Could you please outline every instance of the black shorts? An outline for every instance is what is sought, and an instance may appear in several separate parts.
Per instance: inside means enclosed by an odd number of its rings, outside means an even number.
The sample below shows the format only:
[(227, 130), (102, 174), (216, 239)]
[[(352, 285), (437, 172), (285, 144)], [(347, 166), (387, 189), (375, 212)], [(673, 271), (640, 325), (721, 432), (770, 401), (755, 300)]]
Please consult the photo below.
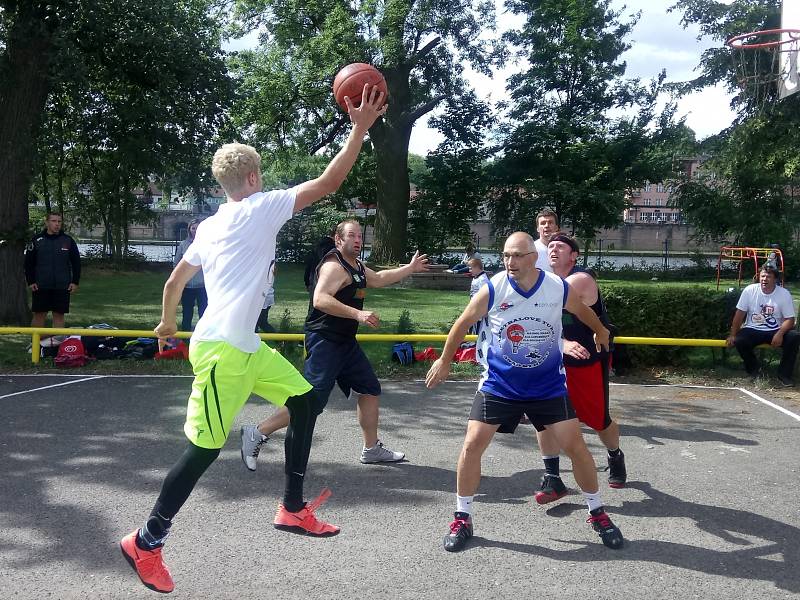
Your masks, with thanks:
[(64, 314), (69, 313), (70, 293), (67, 289), (40, 289), (32, 292), (32, 312), (37, 313), (44, 313), (51, 312)]
[(319, 409), (323, 409), (335, 384), (338, 384), (343, 393), (348, 397), (352, 389), (354, 393), (378, 396), (381, 394), (381, 386), (368, 359), (355, 339), (345, 342), (333, 342), (314, 332), (306, 332), (305, 345), (307, 355), (304, 367), (304, 377), (313, 386), (320, 404)]
[(543, 431), (546, 425), (552, 424), (576, 418), (576, 414), (567, 396), (538, 400), (528, 400), (522, 401), (510, 400), (479, 391), (476, 394), (472, 407), (469, 418), (481, 422), (500, 425), (497, 433), (513, 433), (518, 425), (522, 416), (526, 414), (530, 421), (538, 431)]

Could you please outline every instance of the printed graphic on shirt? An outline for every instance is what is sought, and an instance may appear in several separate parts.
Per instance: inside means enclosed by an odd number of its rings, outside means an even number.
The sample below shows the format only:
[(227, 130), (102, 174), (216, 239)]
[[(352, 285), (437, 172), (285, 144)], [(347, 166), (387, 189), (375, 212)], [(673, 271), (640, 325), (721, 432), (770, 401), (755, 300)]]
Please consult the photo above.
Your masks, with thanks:
[(556, 343), (555, 331), (551, 325), (538, 318), (525, 316), (505, 323), (500, 330), (498, 338), (502, 359), (513, 366), (521, 368), (534, 368), (540, 366), (550, 354)]
[(772, 304), (760, 304), (760, 312), (752, 314), (752, 323), (758, 325), (765, 325), (771, 328), (777, 327), (777, 320), (774, 316), (775, 308)]

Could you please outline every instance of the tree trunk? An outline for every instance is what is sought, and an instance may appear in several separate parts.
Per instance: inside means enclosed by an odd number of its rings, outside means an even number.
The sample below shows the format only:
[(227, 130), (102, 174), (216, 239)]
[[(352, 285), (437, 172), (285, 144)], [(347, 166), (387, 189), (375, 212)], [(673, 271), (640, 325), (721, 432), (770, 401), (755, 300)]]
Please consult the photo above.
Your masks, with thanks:
[(35, 35), (28, 31), (25, 23), (17, 23), (7, 32), (4, 71), (4, 81), (0, 94), (0, 283), (0, 324), (28, 325), (30, 321), (23, 264), (28, 222), (28, 196), (33, 176), (36, 134), (43, 114), (49, 89), (48, 64), (51, 45), (39, 30)]
[(406, 253), (408, 209), (410, 193), (410, 187), (408, 171), (408, 152), (410, 136), (413, 124), (397, 123), (387, 119), (370, 130), (371, 139), (376, 149), (375, 156), (377, 167), (377, 208), (374, 226), (374, 232), (370, 262), (384, 264), (396, 263), (404, 259)]

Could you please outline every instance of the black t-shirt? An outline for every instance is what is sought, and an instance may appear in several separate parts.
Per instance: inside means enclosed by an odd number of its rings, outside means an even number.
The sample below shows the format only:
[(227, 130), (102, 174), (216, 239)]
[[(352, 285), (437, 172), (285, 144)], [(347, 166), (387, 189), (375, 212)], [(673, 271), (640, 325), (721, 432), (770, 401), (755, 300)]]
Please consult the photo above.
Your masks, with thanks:
[(356, 261), (357, 267), (352, 267), (344, 258), (338, 250), (334, 249), (325, 255), (317, 267), (312, 278), (310, 289), (310, 297), (308, 314), (305, 323), (305, 331), (317, 333), (332, 341), (348, 341), (354, 339), (358, 329), (359, 321), (353, 319), (334, 316), (316, 309), (313, 305), (314, 292), (322, 262), (330, 256), (334, 257), (350, 276), (350, 283), (335, 293), (334, 298), (346, 305), (363, 311), (364, 297), (364, 289), (367, 285), (365, 269), (361, 261)]
[[(590, 355), (589, 359), (580, 359), (564, 354), (563, 359), (566, 366), (584, 366), (596, 362), (608, 352), (597, 352), (594, 337), (594, 331), (567, 310), (563, 310), (562, 315), (563, 339), (577, 342), (589, 351)], [(610, 329), (608, 315), (598, 287), (598, 294), (597, 301), (590, 307), (606, 327)], [(576, 267), (569, 274), (583, 271)]]

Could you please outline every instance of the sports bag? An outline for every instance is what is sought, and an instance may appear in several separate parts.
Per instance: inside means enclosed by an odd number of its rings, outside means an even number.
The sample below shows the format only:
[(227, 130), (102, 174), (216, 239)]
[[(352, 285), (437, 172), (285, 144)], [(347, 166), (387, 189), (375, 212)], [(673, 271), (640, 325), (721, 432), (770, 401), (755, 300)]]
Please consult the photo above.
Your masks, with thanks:
[(88, 362), (90, 358), (86, 353), (84, 346), (80, 338), (72, 337), (63, 341), (59, 346), (58, 352), (54, 360), (54, 364), (59, 367), (65, 368), (82, 367)]

